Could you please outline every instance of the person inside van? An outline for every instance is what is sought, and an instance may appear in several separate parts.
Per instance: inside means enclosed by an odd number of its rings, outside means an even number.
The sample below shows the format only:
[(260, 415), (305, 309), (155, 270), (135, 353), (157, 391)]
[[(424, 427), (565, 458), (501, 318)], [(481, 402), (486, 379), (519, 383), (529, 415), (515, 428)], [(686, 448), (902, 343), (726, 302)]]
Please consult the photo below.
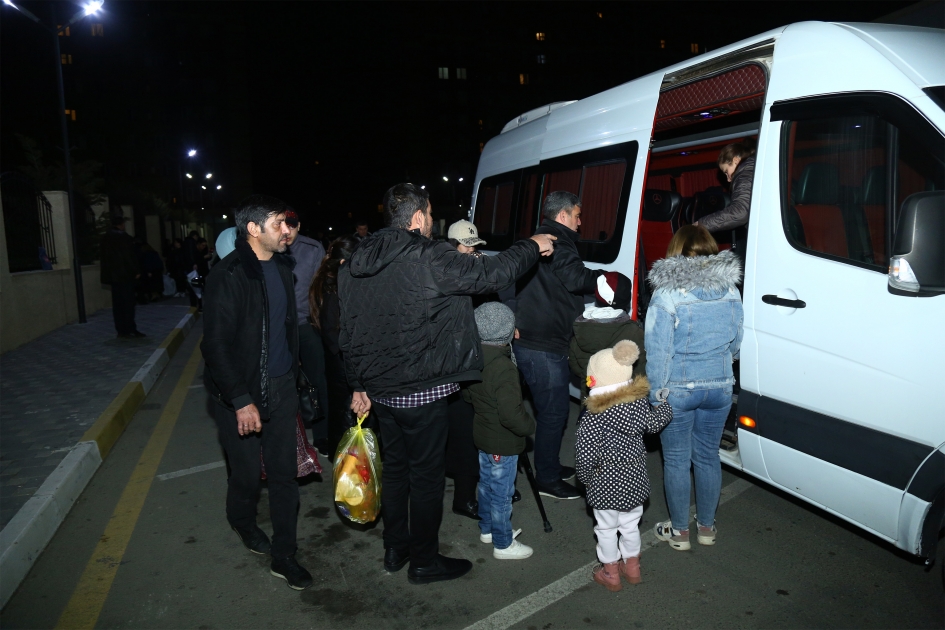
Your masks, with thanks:
[(648, 278), (654, 289), (645, 322), (646, 373), (650, 383), (650, 402), (657, 405), (668, 388), (668, 399), (673, 411), (673, 419), (660, 435), (664, 462), (664, 487), (671, 519), (656, 525), (655, 536), (679, 551), (690, 550), (689, 526), (690, 469), (694, 470), (697, 513), (698, 543), (712, 546), (716, 539), (715, 515), (721, 492), (721, 464), (718, 451), (724, 425), (732, 403), (733, 361), (738, 358), (742, 338), (743, 308), (736, 285), (742, 278), (742, 264), (732, 251), (719, 252), (717, 243), (704, 226), (682, 226), (670, 241), (665, 258), (654, 263)]
[[(718, 166), (731, 184), (731, 201), (722, 209), (699, 219), (693, 224), (701, 226), (711, 232), (722, 232), (748, 226), (755, 161), (756, 140), (750, 138), (724, 146), (718, 157)], [(741, 237), (736, 240), (733, 247), (744, 268), (747, 237)]]

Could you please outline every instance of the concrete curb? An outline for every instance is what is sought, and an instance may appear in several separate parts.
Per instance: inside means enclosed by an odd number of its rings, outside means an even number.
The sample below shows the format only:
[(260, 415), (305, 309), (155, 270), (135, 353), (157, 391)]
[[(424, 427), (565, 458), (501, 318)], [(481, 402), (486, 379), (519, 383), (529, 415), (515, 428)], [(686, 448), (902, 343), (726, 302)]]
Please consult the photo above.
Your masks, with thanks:
[(36, 492), (0, 532), (0, 609), (6, 604), (54, 535), (76, 501), (131, 420), (134, 414), (194, 325), (196, 317), (196, 307), (188, 312), (87, 431), (82, 438)]

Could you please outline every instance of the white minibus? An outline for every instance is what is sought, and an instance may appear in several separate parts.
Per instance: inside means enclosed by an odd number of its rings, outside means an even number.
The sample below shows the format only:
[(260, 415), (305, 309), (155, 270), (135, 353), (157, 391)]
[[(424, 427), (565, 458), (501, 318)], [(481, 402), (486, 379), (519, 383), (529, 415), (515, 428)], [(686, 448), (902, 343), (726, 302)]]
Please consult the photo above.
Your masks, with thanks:
[(553, 190), (568, 190), (580, 196), (583, 206), (580, 253), (589, 267), (619, 270), (634, 279), (634, 317), (645, 318), (648, 268), (664, 255), (673, 231), (726, 204), (726, 185), (716, 163), (720, 148), (739, 139), (756, 138), (757, 149), (748, 233), (715, 234), (723, 248), (745, 237), (744, 328), (737, 402), (737, 450), (720, 450), (723, 462), (838, 516), (919, 557), (933, 558), (945, 510), (945, 399), (938, 398), (945, 377), (945, 31), (903, 26), (806, 22), (776, 29), (578, 101), (555, 103), (521, 114), (484, 146), (477, 172), (472, 219), (491, 248), (500, 249), (537, 229), (542, 199)]

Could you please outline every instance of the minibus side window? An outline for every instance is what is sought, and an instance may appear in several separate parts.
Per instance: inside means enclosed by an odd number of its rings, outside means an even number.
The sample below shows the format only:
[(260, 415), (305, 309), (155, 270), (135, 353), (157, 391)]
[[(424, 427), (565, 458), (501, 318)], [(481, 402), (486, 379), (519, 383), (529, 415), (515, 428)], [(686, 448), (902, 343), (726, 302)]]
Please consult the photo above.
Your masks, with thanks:
[(491, 234), (492, 230), (494, 211), (496, 192), (495, 186), (489, 185), (481, 185), (477, 196), (474, 217), (474, 223), (477, 229), (480, 234)]
[(495, 204), (494, 225), (491, 233), (495, 235), (504, 235), (508, 233), (509, 225), (514, 197), (514, 182), (506, 182), (497, 186), (495, 194)]
[(890, 226), (895, 225), (895, 214), (905, 198), (916, 192), (942, 189), (943, 169), (942, 162), (929, 151), (927, 142), (918, 142), (910, 132), (877, 115), (856, 112), (848, 115), (825, 116), (784, 122), (782, 136), (782, 187), (784, 203), (782, 215), (785, 233), (792, 245), (801, 251), (884, 273), (888, 270), (889, 245), (892, 241)]
[(617, 221), (618, 206), (627, 164), (621, 161), (613, 163), (585, 167), (581, 193), (582, 213), (581, 240), (605, 242), (614, 234)]
[(538, 214), (536, 200), (539, 192), (538, 187), (540, 181), (540, 177), (538, 173), (531, 173), (525, 180), (525, 187), (521, 199), (520, 210), (518, 216), (518, 227), (517, 234), (519, 238), (527, 238), (533, 235), (537, 226), (536, 215)]

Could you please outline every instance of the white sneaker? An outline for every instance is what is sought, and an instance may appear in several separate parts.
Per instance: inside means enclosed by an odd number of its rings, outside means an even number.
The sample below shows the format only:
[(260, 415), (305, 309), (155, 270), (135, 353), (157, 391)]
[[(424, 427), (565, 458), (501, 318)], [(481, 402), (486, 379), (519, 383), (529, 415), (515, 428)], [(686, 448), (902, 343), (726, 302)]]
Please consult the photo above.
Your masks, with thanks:
[(493, 555), (496, 559), (505, 560), (516, 560), (528, 558), (534, 553), (532, 548), (513, 539), (512, 544), (506, 549), (493, 549)]
[[(479, 538), (482, 543), (488, 544), (492, 544), (492, 534), (483, 534), (481, 532)], [(517, 538), (523, 529), (519, 528), (512, 531), (512, 536), (513, 540)]]

